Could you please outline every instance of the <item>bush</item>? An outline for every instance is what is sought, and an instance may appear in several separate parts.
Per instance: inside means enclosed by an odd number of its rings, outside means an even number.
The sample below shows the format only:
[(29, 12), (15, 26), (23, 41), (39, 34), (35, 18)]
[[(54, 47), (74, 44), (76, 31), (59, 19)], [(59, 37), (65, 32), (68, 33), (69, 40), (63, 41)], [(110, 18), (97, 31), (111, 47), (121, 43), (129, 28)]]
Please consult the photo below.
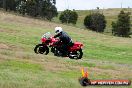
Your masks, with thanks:
[(104, 32), (105, 26), (106, 28), (106, 23), (105, 16), (103, 14), (97, 13), (93, 13), (85, 17), (84, 22), (85, 27), (91, 30), (98, 32)]
[(63, 11), (60, 16), (59, 19), (62, 23), (69, 23), (76, 24), (78, 17), (78, 15), (74, 9), (73, 11), (66, 9), (68, 10)]
[(122, 10), (118, 16), (118, 20), (116, 22), (112, 22), (112, 34), (115, 35), (125, 37), (129, 37), (130, 33), (131, 26), (130, 19), (130, 15), (129, 17), (130, 13), (126, 13)]

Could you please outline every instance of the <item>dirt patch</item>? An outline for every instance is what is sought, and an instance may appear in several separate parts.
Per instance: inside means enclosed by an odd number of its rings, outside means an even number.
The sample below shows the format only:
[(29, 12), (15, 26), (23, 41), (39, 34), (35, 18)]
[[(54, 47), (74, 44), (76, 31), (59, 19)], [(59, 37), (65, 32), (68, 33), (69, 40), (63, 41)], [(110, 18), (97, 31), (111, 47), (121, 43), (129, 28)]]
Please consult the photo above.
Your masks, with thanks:
[(105, 70), (95, 67), (94, 68), (90, 68), (91, 72), (92, 75), (97, 76), (103, 75), (106, 76), (106, 80), (107, 78), (108, 77), (114, 79), (132, 79), (131, 77), (132, 77), (131, 73), (132, 75), (132, 72), (131, 71), (123, 70), (113, 70), (109, 69)]
[(0, 43), (0, 49), (10, 49), (8, 48), (10, 47), (5, 44)]
[(5, 50), (16, 51), (20, 51), (18, 52), (25, 50), (23, 48), (17, 45), (9, 44), (0, 43), (0, 49)]
[(0, 28), (0, 32), (6, 32), (4, 33), (14, 34), (19, 32), (21, 31), (10, 29), (6, 29)]

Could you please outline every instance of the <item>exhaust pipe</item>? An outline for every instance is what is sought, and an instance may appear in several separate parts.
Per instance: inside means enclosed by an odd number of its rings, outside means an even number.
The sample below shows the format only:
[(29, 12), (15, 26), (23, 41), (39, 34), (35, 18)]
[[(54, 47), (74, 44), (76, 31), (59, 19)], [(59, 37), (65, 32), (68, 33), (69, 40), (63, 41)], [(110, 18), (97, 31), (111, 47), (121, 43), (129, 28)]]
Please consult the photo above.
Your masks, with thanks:
[(74, 55), (70, 54), (69, 57), (74, 59), (74, 58), (78, 56), (76, 55)]

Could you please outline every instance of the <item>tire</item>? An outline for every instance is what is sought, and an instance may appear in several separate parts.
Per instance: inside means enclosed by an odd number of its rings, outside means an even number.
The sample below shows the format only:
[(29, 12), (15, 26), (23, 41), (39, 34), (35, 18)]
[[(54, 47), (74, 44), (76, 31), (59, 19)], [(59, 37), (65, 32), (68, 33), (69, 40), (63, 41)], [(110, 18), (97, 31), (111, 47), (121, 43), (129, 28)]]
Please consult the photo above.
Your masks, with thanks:
[(55, 47), (54, 56), (56, 56), (60, 57), (61, 56), (60, 51), (56, 48)]
[(82, 49), (81, 48), (78, 52), (77, 50), (77, 54), (79, 53), (79, 55), (77, 55), (77, 60), (78, 59), (81, 59), (83, 55)]
[(36, 54), (42, 54), (47, 55), (49, 52), (49, 48), (43, 44), (39, 44), (35, 46), (34, 51)]
[(76, 59), (77, 60), (82, 58), (83, 54), (82, 49), (81, 49), (77, 51), (75, 51), (71, 54), (76, 55), (75, 57), (70, 55), (69, 53), (69, 58), (72, 59)]

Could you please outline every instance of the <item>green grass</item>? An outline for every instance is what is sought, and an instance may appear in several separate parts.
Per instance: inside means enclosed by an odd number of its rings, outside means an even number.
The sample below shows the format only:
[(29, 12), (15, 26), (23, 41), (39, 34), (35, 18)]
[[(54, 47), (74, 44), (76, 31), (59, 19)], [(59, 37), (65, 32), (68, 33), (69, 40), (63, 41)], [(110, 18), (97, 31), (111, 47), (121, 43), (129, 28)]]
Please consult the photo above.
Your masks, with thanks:
[[(39, 87), (41, 88), (43, 86), (46, 88), (52, 87), (57, 88), (64, 87), (62, 88), (67, 88), (67, 87), (69, 88), (73, 86), (76, 87), (81, 86), (78, 83), (76, 76), (77, 78), (79, 75), (80, 74), (76, 75), (75, 72), (53, 72), (45, 71), (43, 67), (39, 64), (31, 63), (23, 61), (9, 60), (8, 62), (8, 60), (6, 61), (0, 62), (0, 88), (29, 88), (30, 87), (34, 88)], [(51, 84), (52, 82), (52, 86)], [(76, 86), (75, 84), (76, 82)], [(75, 80), (77, 81), (74, 81)]]
[[(102, 34), (97, 33), (90, 31), (84, 30), (76, 27), (64, 25), (57, 23), (42, 21), (34, 19), (23, 17), (18, 16), (6, 13), (0, 12), (0, 68), (0, 88), (81, 88), (80, 83), (79, 85), (78, 79), (81, 75), (81, 68), (83, 67), (87, 68), (89, 73), (90, 79), (116, 79), (114, 78), (121, 79), (128, 79), (132, 80), (132, 74), (131, 70), (132, 66), (132, 59), (131, 61), (132, 55), (132, 38), (124, 38), (109, 36)], [(78, 41), (84, 43), (84, 47), (83, 49), (84, 55), (83, 59), (79, 60), (72, 60), (68, 58), (55, 57), (51, 52), (48, 56), (42, 55), (36, 55), (33, 50), (36, 44), (40, 43), (40, 39), (41, 37), (44, 33), (49, 31), (53, 33), (54, 31), (54, 27), (59, 25), (63, 27), (66, 32), (72, 37), (74, 41)], [(88, 12), (84, 13), (85, 14)], [(125, 87), (128, 88), (130, 87)]]

